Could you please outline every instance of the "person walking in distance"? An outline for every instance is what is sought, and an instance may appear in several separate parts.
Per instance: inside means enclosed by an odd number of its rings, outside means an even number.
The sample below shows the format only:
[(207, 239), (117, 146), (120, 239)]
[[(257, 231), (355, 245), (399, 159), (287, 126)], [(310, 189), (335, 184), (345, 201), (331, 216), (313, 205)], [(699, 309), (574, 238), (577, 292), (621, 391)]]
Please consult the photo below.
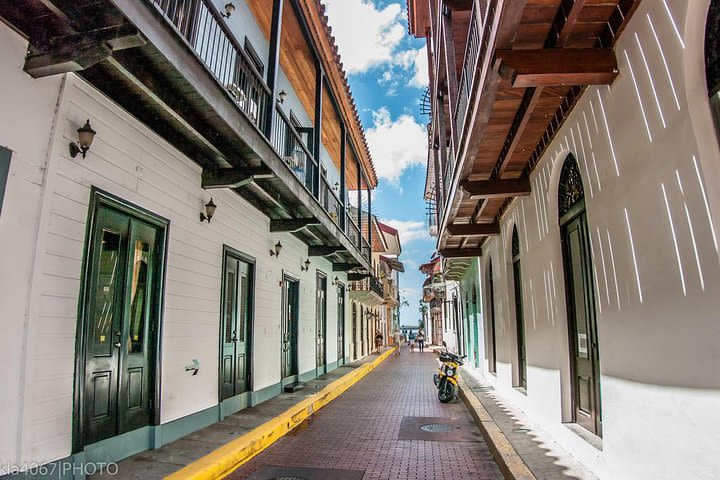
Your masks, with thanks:
[(399, 330), (395, 330), (394, 335), (393, 333), (393, 338), (396, 348), (396, 352), (394, 353), (398, 356), (400, 355), (400, 351), (402, 339), (402, 336)]
[(423, 329), (419, 330), (416, 339), (418, 343), (418, 347), (421, 354), (424, 350), (424, 345), (425, 337)]

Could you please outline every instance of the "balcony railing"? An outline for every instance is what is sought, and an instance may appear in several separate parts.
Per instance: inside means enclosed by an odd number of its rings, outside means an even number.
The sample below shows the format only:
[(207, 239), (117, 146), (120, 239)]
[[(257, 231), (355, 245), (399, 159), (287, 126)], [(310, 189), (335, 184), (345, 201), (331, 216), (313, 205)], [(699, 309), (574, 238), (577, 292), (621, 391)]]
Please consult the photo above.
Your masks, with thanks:
[(157, 7), (191, 47), (200, 60), (216, 79), (227, 91), (241, 111), (262, 131), (263, 127), (262, 123), (270, 101), (270, 91), (252, 62), (225, 23), (220, 13), (210, 0), (149, 0)]
[[(272, 93), (254, 64), (227, 25), (223, 17), (211, 0), (146, 0), (157, 8), (183, 39), (216, 80), (228, 93), (236, 105), (258, 129), (268, 140), (296, 177), (300, 181), (367, 260), (371, 261), (371, 248), (354, 219), (345, 211), (344, 204), (325, 178), (320, 178), (319, 191), (315, 188), (319, 167), (318, 161), (308, 148), (301, 134), (278, 105), (271, 100)], [(268, 108), (272, 108), (270, 133), (264, 123)]]
[(378, 297), (383, 298), (383, 288), (379, 281), (373, 276), (371, 276), (359, 281), (354, 281), (350, 283), (350, 291), (364, 291), (371, 292), (375, 293)]
[(273, 123), (271, 137), (271, 144), (275, 150), (294, 174), (305, 186), (311, 193), (313, 189), (314, 179), (319, 167), (314, 157), (310, 152), (302, 138), (280, 107), (277, 104), (273, 116)]
[(497, 0), (487, 2), (486, 12), (476, 12), (476, 6), (485, 2), (473, 3), (470, 25), (468, 32), (463, 67), (460, 81), (458, 85), (458, 94), (454, 119), (458, 142), (462, 142), (470, 98), (478, 70), (478, 64), (485, 58), (491, 38), (497, 4)]

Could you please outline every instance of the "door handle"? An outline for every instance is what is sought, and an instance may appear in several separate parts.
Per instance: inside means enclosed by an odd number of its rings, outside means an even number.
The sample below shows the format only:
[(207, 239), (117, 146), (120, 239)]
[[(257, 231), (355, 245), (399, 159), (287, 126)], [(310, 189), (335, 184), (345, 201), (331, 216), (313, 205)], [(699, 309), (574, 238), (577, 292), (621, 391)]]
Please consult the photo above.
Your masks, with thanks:
[(121, 348), (122, 345), (120, 341), (116, 341), (114, 344), (114, 347), (119, 348), (117, 349)]

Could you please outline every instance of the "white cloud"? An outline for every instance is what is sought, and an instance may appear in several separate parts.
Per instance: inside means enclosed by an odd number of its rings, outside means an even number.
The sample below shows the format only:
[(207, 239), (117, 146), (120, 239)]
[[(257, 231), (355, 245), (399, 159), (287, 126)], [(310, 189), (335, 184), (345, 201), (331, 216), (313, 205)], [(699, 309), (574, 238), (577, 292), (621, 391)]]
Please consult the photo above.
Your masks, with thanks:
[(413, 50), (414, 54), (413, 62), (414, 70), (414, 74), (408, 85), (420, 88), (426, 87), (429, 82), (429, 69), (426, 46), (424, 46), (417, 50)]
[[(401, 245), (406, 245), (411, 242), (418, 239), (430, 238), (425, 223), (421, 221), (383, 220), (383, 223), (388, 225), (398, 230)], [(407, 261), (405, 258), (403, 261)]]
[(425, 165), (427, 160), (427, 135), (426, 128), (418, 123), (412, 115), (404, 114), (393, 120), (388, 110), (384, 107), (373, 113), (374, 126), (366, 131), (367, 140), (378, 176), (397, 186), (400, 177), (407, 168), (417, 165)]
[(402, 21), (402, 9), (400, 3), (392, 3), (379, 11), (373, 1), (367, 0), (324, 0), (327, 12), (345, 69), (348, 74), (359, 73), (366, 71), (375, 66), (381, 65), (392, 61), (395, 50), (406, 34)]

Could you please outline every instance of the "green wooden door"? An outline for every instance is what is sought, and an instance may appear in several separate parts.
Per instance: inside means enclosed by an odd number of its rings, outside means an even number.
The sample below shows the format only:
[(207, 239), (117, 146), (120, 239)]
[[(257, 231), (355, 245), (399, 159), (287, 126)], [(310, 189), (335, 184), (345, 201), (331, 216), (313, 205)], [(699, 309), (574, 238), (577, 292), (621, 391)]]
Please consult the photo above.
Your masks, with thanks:
[(283, 379), (287, 379), (298, 374), (297, 349), (298, 314), (299, 302), (299, 285), (298, 281), (285, 275), (283, 283), (283, 309), (281, 325), (282, 333), (282, 344), (281, 375)]
[(474, 354), (474, 365), (477, 369), (480, 365), (479, 352), (479, 340), (478, 309), (478, 305), (476, 291), (473, 285), (472, 302), (472, 312), (473, 332)]
[(490, 349), (489, 358), (489, 371), (496, 374), (497, 368), (496, 336), (495, 317), (494, 287), (492, 265), (490, 262), (488, 265), (489, 270), (488, 287), (489, 302), (488, 317), (489, 315), (488, 327), (490, 340), (489, 345)]
[(337, 353), (338, 365), (342, 364), (345, 356), (345, 285), (338, 283), (337, 290)]
[(323, 274), (318, 274), (316, 278), (316, 369), (318, 373), (325, 373), (327, 361), (326, 354), (326, 346), (327, 342), (326, 338), (327, 322), (327, 279)]
[(513, 261), (514, 285), (514, 289), (516, 324), (517, 352), (518, 360), (518, 387), (527, 388), (526, 362), (525, 326), (522, 293), (522, 278), (519, 258)]
[(222, 314), (222, 323), (221, 334), (222, 340), (221, 381), (222, 400), (244, 393), (251, 388), (251, 370), (250, 366), (251, 350), (252, 298), (252, 265), (227, 252), (225, 258), (225, 263)]
[(582, 212), (563, 226), (563, 250), (564, 254), (570, 340), (574, 421), (596, 434), (601, 435), (599, 356), (590, 251), (586, 213)]
[(98, 206), (95, 213), (88, 263), (88, 285), (85, 301), (85, 311), (83, 431), (83, 444), (86, 445), (151, 424), (152, 400), (151, 386), (154, 382), (155, 358), (155, 343), (158, 327), (157, 308), (162, 265), (163, 233), (159, 227), (151, 225), (108, 207)]

